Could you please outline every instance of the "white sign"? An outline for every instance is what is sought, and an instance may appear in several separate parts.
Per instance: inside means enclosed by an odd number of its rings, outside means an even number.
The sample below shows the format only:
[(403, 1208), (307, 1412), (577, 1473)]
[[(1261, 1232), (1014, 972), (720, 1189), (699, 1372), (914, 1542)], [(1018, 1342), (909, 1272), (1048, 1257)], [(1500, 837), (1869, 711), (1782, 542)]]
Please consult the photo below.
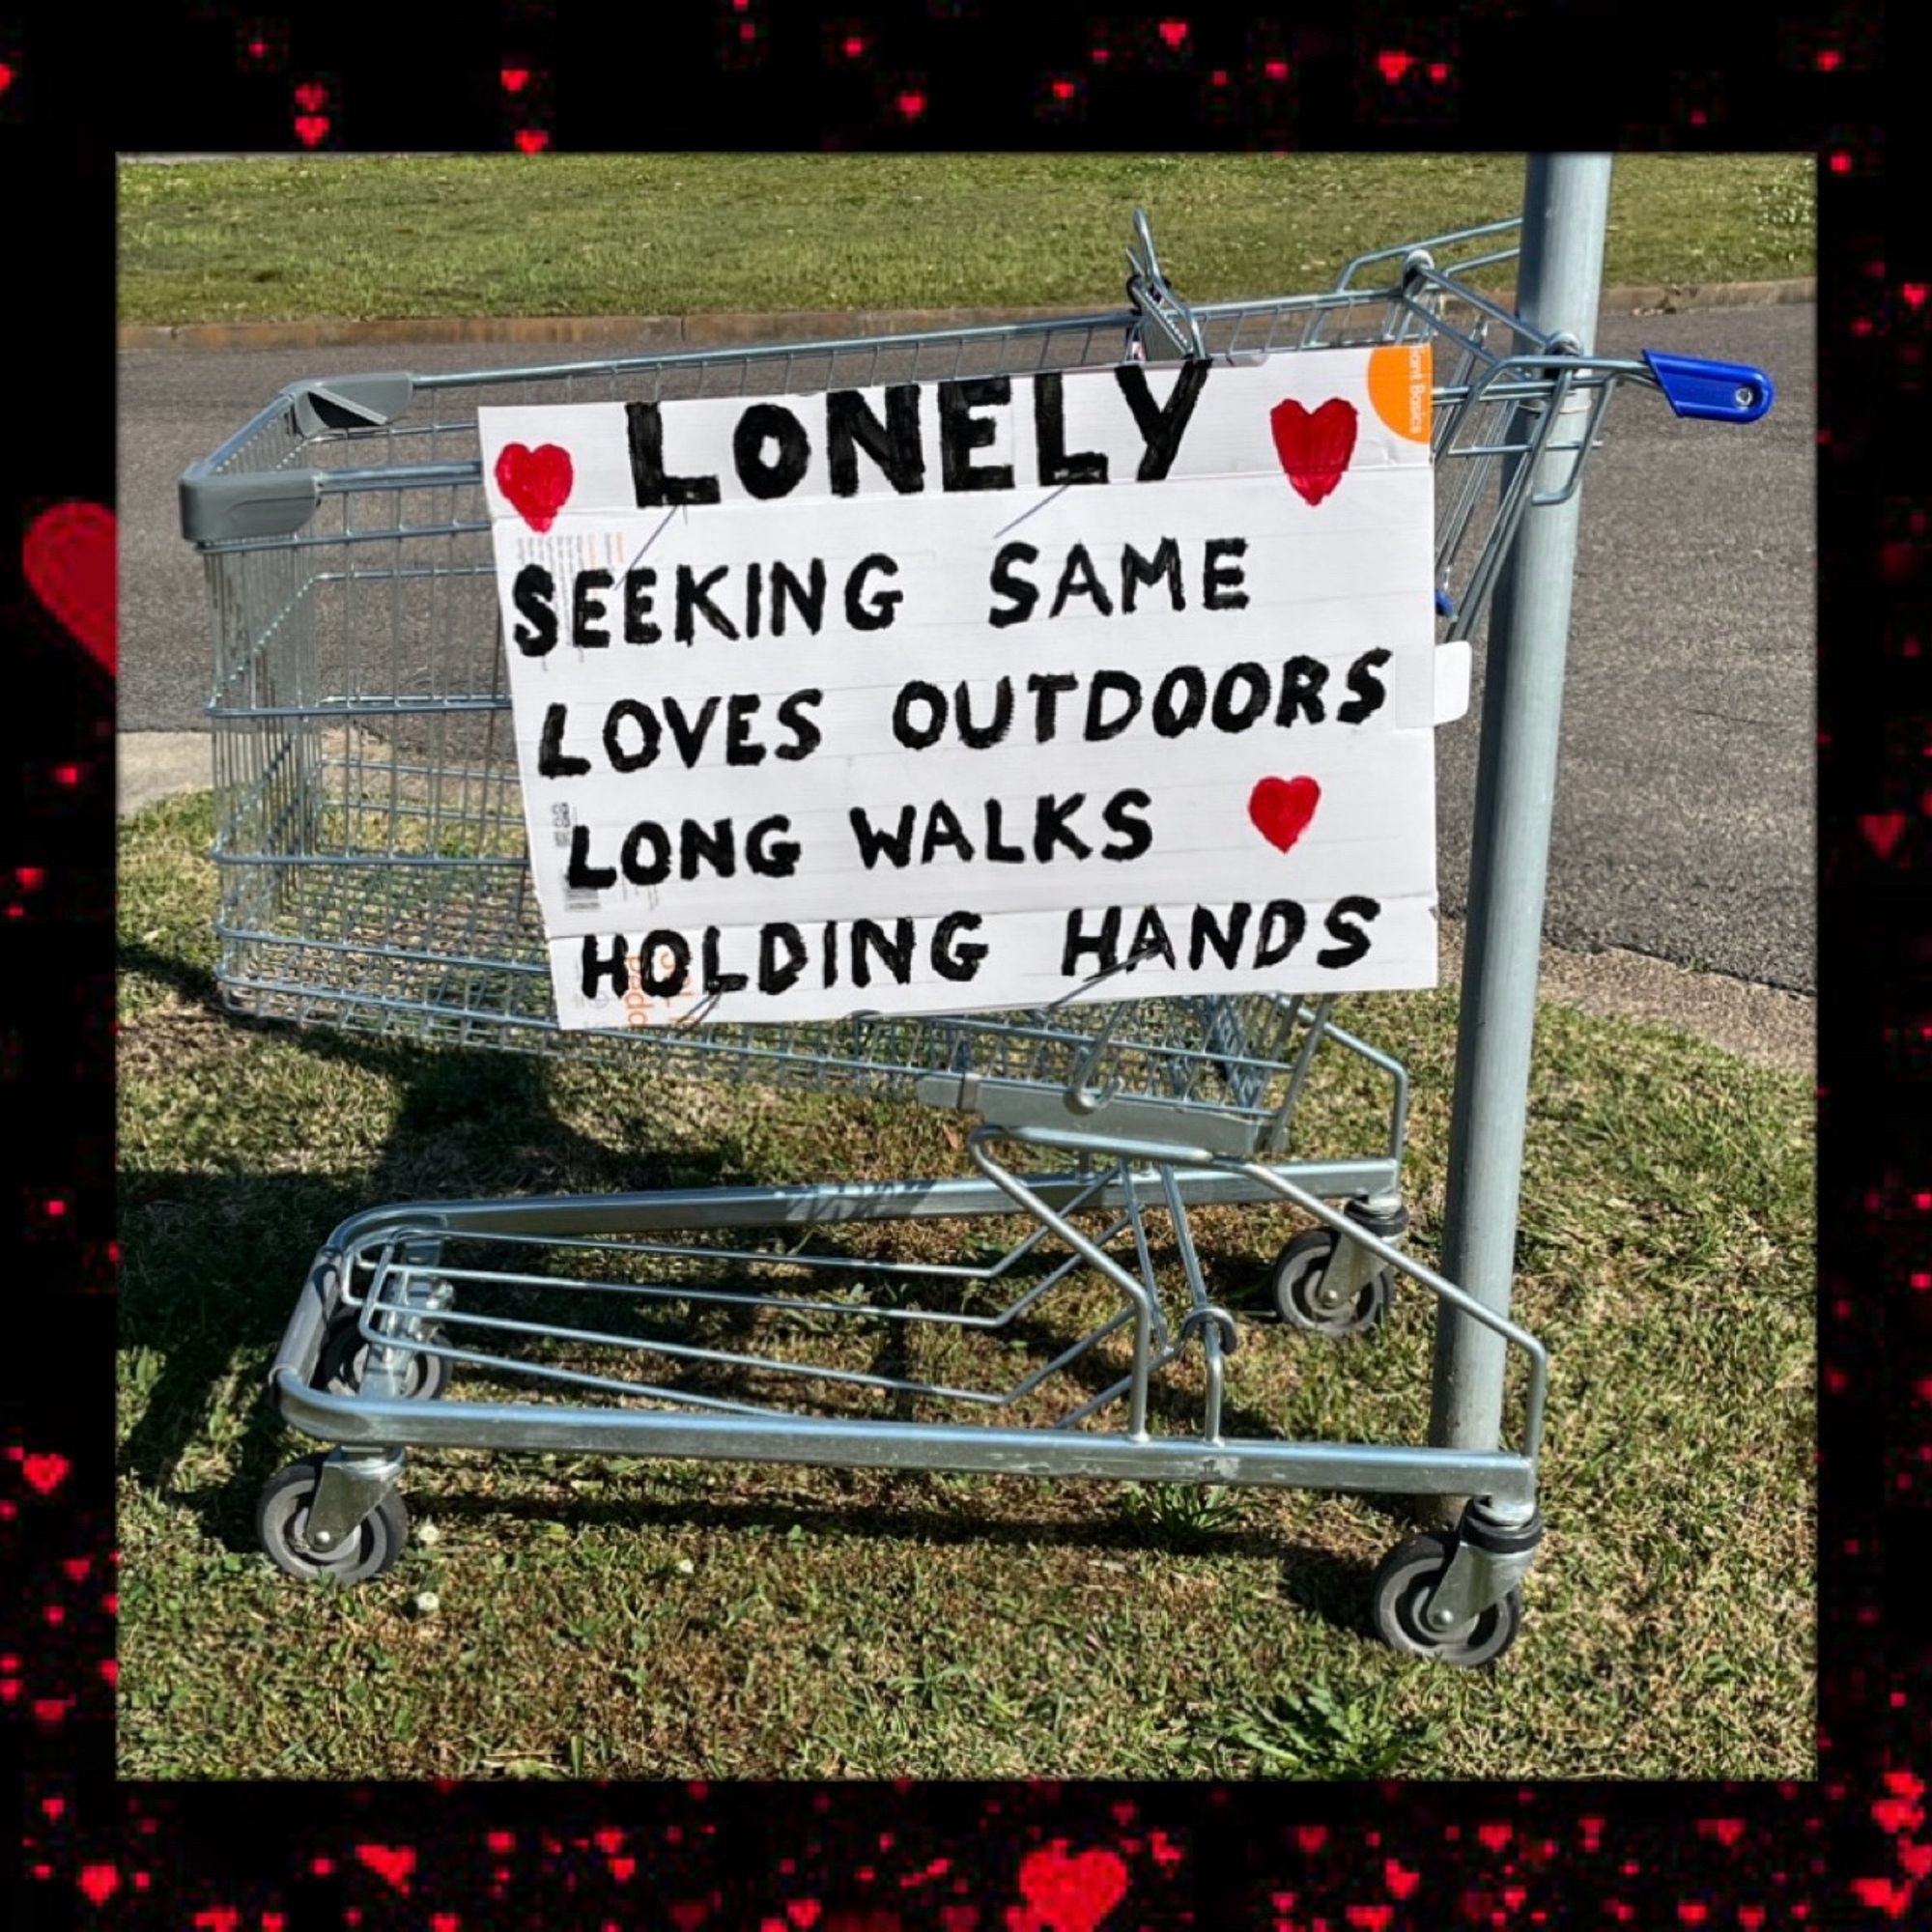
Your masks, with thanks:
[(906, 384), (778, 398), (482, 409), (479, 417), (531, 864), (564, 1028), (1037, 1008), (1065, 998), (1433, 986), (1436, 972), (1433, 727), (1438, 720), (1427, 344), (1215, 362)]

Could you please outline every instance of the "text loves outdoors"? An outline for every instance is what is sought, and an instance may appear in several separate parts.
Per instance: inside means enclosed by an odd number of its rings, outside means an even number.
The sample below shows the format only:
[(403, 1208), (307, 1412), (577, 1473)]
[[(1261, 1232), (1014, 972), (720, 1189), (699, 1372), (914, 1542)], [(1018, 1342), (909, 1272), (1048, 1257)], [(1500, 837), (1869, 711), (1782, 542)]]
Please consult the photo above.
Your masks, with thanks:
[(580, 1028), (1035, 1009), (1065, 999), (1420, 987), (1435, 983), (1434, 729), (1460, 700), (1439, 700), (1434, 608), (1429, 348), (1422, 344), (837, 389), (817, 395), (482, 409), (479, 421), (532, 878), (547, 939), (559, 1025)]

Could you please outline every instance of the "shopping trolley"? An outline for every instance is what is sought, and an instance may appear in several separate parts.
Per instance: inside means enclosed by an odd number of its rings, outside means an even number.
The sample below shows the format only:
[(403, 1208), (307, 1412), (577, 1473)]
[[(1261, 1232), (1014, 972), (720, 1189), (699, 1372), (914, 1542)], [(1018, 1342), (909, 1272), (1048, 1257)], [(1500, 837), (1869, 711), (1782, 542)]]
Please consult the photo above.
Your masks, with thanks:
[[(1513, 219), (1356, 258), (1321, 295), (1189, 305), (1169, 285), (1137, 214), (1123, 309), (1007, 325), (439, 375), (381, 374), (294, 384), (183, 480), (183, 530), (205, 555), (213, 616), (219, 991), (233, 1012), (412, 1041), (621, 1057), (635, 1073), (894, 1095), (968, 1117), (966, 1176), (380, 1206), (351, 1216), (322, 1243), (270, 1373), (282, 1419), (331, 1448), (276, 1473), (256, 1519), (269, 1557), (295, 1577), (365, 1580), (393, 1564), (408, 1533), (397, 1483), (408, 1450), (443, 1446), (1463, 1497), (1458, 1530), (1403, 1541), (1376, 1573), (1372, 1623), (1397, 1648), (1461, 1665), (1487, 1662), (1512, 1642), (1541, 1528), (1536, 1493), (1548, 1363), (1538, 1339), (1404, 1250), (1403, 1167), (1409, 1087), (1404, 1065), (1336, 1021), (1333, 1000), (1267, 996), (1066, 1001), (1037, 1012), (766, 1026), (705, 1023), (559, 1033), (526, 856), (475, 420), (478, 404), (796, 394), (884, 383), (1429, 340), (1434, 349), (1437, 639), (1467, 647), (1522, 515), (1574, 493), (1617, 386), (1659, 388), (1680, 415), (1754, 421), (1774, 396), (1761, 371), (1658, 355), (1621, 361), (1539, 332), (1469, 284), (1470, 273), (1515, 255)], [(1305, 1335), (1358, 1336), (1383, 1321), (1399, 1278), (1501, 1338), (1527, 1364), (1515, 1448), (1489, 1451), (1231, 1435), (1223, 1421), (1226, 1368), (1255, 1321), (1211, 1293), (1189, 1224), (1204, 1205), (1288, 1203), (1312, 1223), (1279, 1253), (1264, 1307)], [(1332, 1081), (1378, 1097), (1366, 1154), (1304, 1149), (1310, 1094)], [(1167, 1221), (1175, 1263), (1157, 1265), (1151, 1219)]]

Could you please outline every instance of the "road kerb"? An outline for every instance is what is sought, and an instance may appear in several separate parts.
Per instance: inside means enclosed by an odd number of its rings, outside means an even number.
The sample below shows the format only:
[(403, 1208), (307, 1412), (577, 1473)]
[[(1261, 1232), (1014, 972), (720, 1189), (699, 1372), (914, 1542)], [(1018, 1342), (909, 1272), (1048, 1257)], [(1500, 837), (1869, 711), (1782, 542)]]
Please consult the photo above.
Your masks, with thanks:
[[(517, 348), (623, 344), (640, 354), (790, 340), (803, 341), (978, 327), (1095, 314), (1092, 307), (1037, 307), (738, 312), (717, 312), (679, 317), (622, 315), (578, 317), (321, 318), (291, 322), (233, 321), (171, 325), (123, 324), (117, 331), (120, 351), (234, 353), (458, 344)], [(1697, 309), (1779, 306), (1815, 301), (1815, 277), (1776, 281), (1632, 286), (1605, 291), (1600, 307), (1605, 314), (1657, 314)], [(1513, 290), (1498, 298), (1513, 307)]]

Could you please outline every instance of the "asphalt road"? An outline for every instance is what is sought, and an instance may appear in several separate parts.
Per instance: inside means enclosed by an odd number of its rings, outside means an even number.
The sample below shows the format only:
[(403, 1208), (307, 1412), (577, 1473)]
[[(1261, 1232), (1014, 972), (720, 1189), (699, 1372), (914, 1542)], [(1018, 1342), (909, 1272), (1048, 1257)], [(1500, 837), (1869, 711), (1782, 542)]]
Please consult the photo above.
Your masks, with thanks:
[[(1602, 319), (1597, 346), (1621, 355), (1646, 347), (1735, 359), (1767, 369), (1779, 390), (1772, 415), (1747, 429), (1677, 420), (1654, 393), (1615, 398), (1585, 486), (1546, 922), (1549, 941), (1584, 951), (1606, 945), (1799, 991), (1814, 990), (1814, 309), (1795, 305)], [(176, 482), (186, 464), (215, 447), (289, 380), (405, 362), (423, 371), (530, 359), (592, 359), (596, 348), (521, 355), (461, 348), (244, 354), (129, 352), (120, 357), (120, 727), (125, 731), (201, 729), (210, 658), (202, 564), (178, 534)], [(1481, 696), (1478, 689), (1468, 718), (1439, 733), (1441, 901), (1446, 913), (1463, 910)]]

